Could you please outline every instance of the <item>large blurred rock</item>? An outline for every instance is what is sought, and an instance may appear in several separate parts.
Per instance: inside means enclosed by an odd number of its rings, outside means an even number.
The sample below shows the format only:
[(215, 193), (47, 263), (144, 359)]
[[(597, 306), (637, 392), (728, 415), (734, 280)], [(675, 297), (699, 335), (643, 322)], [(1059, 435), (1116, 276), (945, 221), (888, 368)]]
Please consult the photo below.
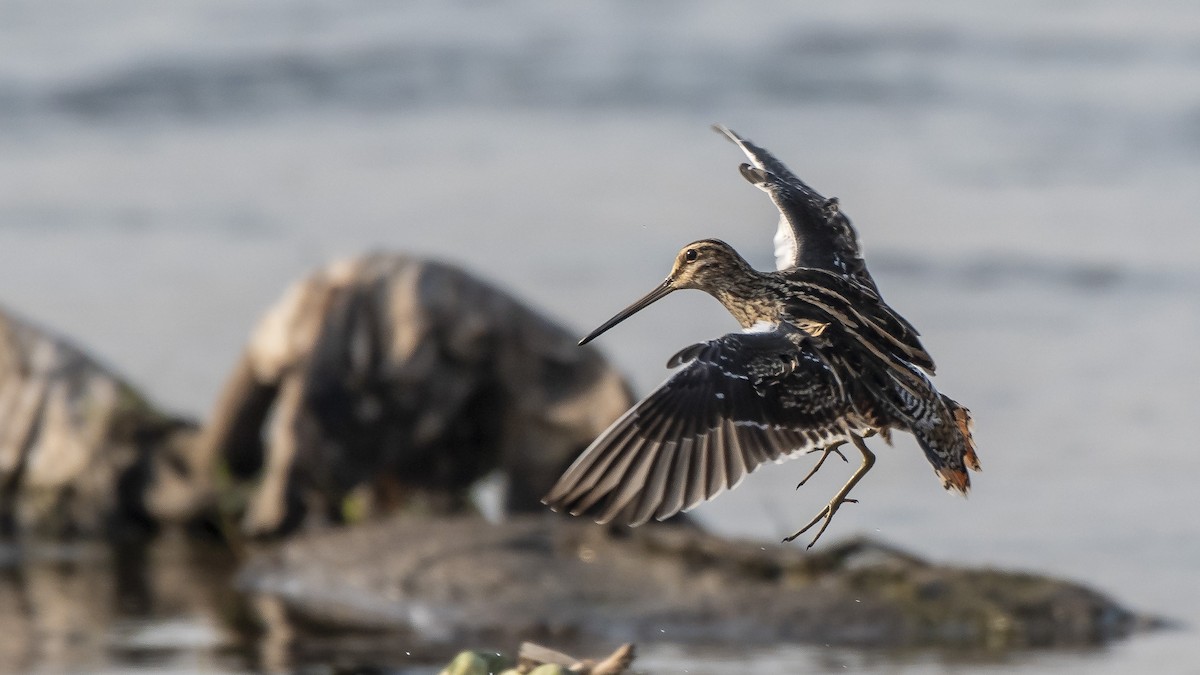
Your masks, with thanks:
[(497, 468), (507, 477), (507, 507), (514, 512), (541, 508), (537, 501), (576, 454), (632, 403), (628, 386), (594, 349), (577, 347), (575, 337), (503, 292), (455, 267), (401, 255), (376, 254), (333, 263), (293, 286), (261, 320), (225, 388), (205, 435), (206, 456), (223, 459), (236, 479), (259, 478), (241, 522), (251, 535), (287, 531), (307, 517), (335, 521), (344, 519), (347, 496), (368, 494), (371, 506), (381, 511), (420, 496), (435, 512), (451, 512), (464, 505), (468, 486)]
[(0, 534), (26, 533), (65, 534), (120, 534), (144, 531), (168, 514), (160, 509), (167, 502), (196, 504), (184, 461), (195, 425), (154, 408), (135, 388), (68, 342), (0, 309)]
[(997, 650), (1015, 647), (1078, 647), (1105, 643), (1162, 623), (1131, 612), (1101, 593), (1071, 582), (1035, 574), (935, 564), (889, 546), (861, 538), (808, 552), (796, 547), (724, 539), (690, 527), (645, 527), (615, 532), (578, 520), (546, 517), (518, 517), (496, 524), (473, 518), (433, 520), (399, 517), (354, 528), (305, 534), (252, 556), (240, 574), (240, 588), (280, 599), (292, 613), (295, 625), (311, 626), (319, 636), (353, 629), (407, 636), (406, 643), (501, 644), (523, 639), (549, 643), (667, 642), (740, 648), (787, 642), (871, 646), (951, 646)]

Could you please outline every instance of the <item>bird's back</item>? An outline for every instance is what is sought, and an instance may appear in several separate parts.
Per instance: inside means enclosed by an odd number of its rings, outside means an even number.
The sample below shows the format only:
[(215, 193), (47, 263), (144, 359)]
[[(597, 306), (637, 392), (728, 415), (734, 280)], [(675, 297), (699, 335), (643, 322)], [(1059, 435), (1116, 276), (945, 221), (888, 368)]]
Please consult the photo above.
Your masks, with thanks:
[(910, 323), (894, 310), (873, 290), (825, 270), (799, 267), (769, 274), (782, 281), (773, 288), (780, 296), (780, 320), (794, 323), (831, 321), (844, 328), (846, 339), (869, 347), (882, 357), (893, 362), (904, 374), (907, 370), (905, 364), (912, 364), (932, 373), (935, 369), (934, 362), (920, 341), (918, 332)]

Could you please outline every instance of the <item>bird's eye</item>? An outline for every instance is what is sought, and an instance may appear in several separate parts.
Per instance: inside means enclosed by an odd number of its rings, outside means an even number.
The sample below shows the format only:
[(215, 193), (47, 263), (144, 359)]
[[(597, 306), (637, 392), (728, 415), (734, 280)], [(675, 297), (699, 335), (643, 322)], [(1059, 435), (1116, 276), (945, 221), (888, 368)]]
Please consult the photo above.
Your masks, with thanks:
[(687, 262), (693, 262), (697, 259), (698, 255), (697, 251), (694, 249), (687, 249), (684, 254), (684, 257)]

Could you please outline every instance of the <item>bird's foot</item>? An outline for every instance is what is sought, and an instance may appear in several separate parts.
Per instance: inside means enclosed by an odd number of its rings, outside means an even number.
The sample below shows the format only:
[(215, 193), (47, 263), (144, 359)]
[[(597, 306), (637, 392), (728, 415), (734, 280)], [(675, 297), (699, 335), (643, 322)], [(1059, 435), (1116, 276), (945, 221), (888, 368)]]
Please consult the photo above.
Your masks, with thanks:
[[(875, 461), (875, 456), (866, 446), (858, 435), (851, 434), (851, 440), (860, 451), (863, 457), (862, 464), (820, 513), (801, 529), (783, 540), (789, 542), (808, 531), (818, 523), (823, 523), (808, 546), (808, 549), (812, 547), (825, 531), (840, 506), (845, 503), (857, 503), (857, 500), (848, 498), (849, 494), (860, 480), (869, 472)], [(828, 455), (828, 448), (822, 460)]]
[[(797, 490), (804, 485), (819, 470), (830, 453), (835, 453), (842, 458), (843, 462), (849, 462), (845, 456), (835, 444), (821, 449), (822, 455), (816, 464), (801, 481), (796, 485)], [(805, 454), (818, 451), (816, 448)]]
[(811, 548), (822, 535), (828, 526), (841, 504), (848, 503), (857, 503), (858, 500), (838, 495), (832, 500), (805, 526), (793, 534), (783, 539), (785, 543), (792, 541), (801, 535), (808, 531), (818, 523), (821, 522), (821, 527), (806, 548)]

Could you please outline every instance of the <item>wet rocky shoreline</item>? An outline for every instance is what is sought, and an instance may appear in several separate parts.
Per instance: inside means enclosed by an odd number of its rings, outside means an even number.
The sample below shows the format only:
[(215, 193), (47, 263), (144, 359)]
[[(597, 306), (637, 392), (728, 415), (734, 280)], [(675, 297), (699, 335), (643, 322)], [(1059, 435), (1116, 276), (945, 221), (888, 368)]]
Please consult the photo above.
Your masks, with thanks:
[(466, 646), (535, 640), (550, 644), (649, 642), (732, 645), (798, 643), (872, 647), (942, 647), (996, 650), (1036, 647), (1082, 647), (1100, 645), (1162, 624), (1162, 620), (1136, 613), (1103, 594), (1076, 583), (1030, 573), (941, 565), (875, 540), (851, 539), (805, 552), (795, 547), (727, 540), (685, 525), (616, 530), (554, 517), (522, 517), (495, 524), (477, 518), (425, 519), (402, 516), (354, 528), (305, 534), (255, 552), (234, 582), (242, 592), (273, 597), (303, 624), (340, 631), (400, 631), (429, 642)]

